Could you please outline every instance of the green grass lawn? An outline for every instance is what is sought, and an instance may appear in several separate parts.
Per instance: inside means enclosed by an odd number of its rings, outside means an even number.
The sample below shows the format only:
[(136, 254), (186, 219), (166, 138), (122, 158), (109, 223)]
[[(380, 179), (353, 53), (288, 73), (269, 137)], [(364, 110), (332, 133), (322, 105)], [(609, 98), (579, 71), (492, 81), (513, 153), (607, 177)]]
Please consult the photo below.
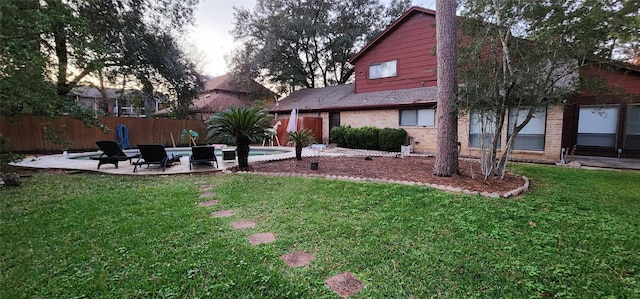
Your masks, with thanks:
[[(20, 188), (0, 188), (0, 298), (126, 298), (149, 297), (198, 298), (337, 298), (323, 283), (326, 278), (348, 270), (367, 285), (355, 298), (452, 298), (456, 297), (513, 298), (569, 297), (580, 298), (640, 298), (640, 173), (581, 170), (545, 166), (515, 165), (514, 171), (532, 178), (532, 192), (513, 199), (494, 199), (450, 194), (423, 187), (288, 177), (271, 177), (248, 175), (167, 176), (141, 177), (92, 174), (40, 174), (31, 178)], [(289, 268), (278, 257), (296, 250), (302, 250), (317, 256), (307, 268)], [(198, 207), (201, 185), (212, 185), (220, 204), (212, 207)], [(278, 237), (274, 243), (250, 246), (246, 235), (271, 231)], [(230, 227), (233, 220), (256, 220), (256, 228), (236, 231)], [(227, 209), (237, 211), (233, 217), (211, 218), (211, 212)]]

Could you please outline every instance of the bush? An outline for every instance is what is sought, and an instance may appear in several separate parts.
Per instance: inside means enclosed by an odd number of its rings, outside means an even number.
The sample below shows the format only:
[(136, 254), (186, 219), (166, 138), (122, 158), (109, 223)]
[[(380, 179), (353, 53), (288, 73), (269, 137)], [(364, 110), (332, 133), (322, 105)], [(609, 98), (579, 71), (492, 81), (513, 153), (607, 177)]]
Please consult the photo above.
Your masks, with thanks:
[(379, 149), (379, 137), (378, 137), (380, 129), (375, 127), (363, 127), (358, 129), (359, 133), (359, 137), (358, 148), (368, 149), (371, 150), (375, 150)]
[(407, 132), (403, 129), (385, 128), (380, 130), (379, 135), (379, 146), (380, 150), (386, 151), (399, 152), (407, 137)]
[(339, 126), (332, 128), (330, 132), (330, 142), (335, 143), (340, 147), (346, 147), (346, 143), (345, 136), (346, 131), (352, 127), (349, 126)]
[(345, 141), (345, 147), (350, 148), (357, 148), (359, 143), (359, 134), (358, 129), (352, 128), (347, 128), (345, 131), (344, 137)]
[(338, 126), (331, 129), (331, 142), (336, 143), (339, 147), (374, 150), (392, 151), (396, 152), (400, 151), (400, 146), (404, 144), (408, 133), (403, 129), (386, 128), (382, 129), (375, 127), (352, 128), (349, 126)]

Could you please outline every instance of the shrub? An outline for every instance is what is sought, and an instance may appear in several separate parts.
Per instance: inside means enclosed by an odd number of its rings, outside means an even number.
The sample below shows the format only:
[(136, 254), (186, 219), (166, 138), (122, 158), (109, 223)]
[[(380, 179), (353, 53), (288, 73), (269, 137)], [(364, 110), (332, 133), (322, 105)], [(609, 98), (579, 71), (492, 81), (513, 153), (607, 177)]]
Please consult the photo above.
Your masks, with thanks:
[(380, 150), (386, 151), (399, 152), (407, 137), (407, 132), (403, 129), (388, 128), (384, 128), (380, 130), (378, 135), (379, 139), (379, 146)]
[(350, 127), (345, 130), (344, 136), (345, 142), (345, 147), (350, 148), (358, 148), (359, 142), (359, 133), (357, 129), (351, 128)]
[(386, 128), (382, 129), (370, 126), (359, 128), (353, 128), (349, 126), (338, 126), (331, 129), (331, 142), (335, 143), (340, 147), (363, 149), (400, 152), (400, 146), (404, 144), (408, 133), (404, 129)]
[(345, 132), (350, 128), (352, 127), (348, 126), (338, 126), (333, 128), (332, 128), (330, 132), (330, 142), (335, 143), (336, 143), (337, 146), (342, 147), (346, 147)]
[(359, 137), (358, 148), (368, 149), (371, 150), (375, 150), (379, 149), (379, 134), (380, 128), (368, 126), (358, 129), (359, 132), (358, 137)]

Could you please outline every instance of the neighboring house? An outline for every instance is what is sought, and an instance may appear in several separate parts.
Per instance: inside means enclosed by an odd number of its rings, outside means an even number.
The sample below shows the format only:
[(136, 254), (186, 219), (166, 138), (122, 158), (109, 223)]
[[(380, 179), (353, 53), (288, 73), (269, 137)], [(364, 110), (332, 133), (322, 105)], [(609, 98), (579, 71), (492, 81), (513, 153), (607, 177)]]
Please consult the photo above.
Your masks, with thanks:
[[(191, 119), (205, 120), (217, 112), (232, 107), (249, 107), (253, 105), (256, 100), (271, 101), (275, 100), (276, 94), (262, 85), (252, 80), (247, 83), (234, 83), (231, 74), (224, 75), (215, 77), (208, 80), (205, 84), (204, 90), (198, 93), (198, 98), (194, 100), (189, 108), (190, 116)], [(154, 114), (157, 116), (168, 116), (170, 112), (169, 109), (163, 109)]]
[(144, 100), (142, 94), (136, 90), (125, 90), (124, 93), (121, 89), (107, 88), (101, 90), (97, 88), (88, 86), (79, 86), (72, 89), (68, 96), (74, 98), (83, 107), (104, 113), (105, 115), (119, 117), (144, 117), (154, 113), (158, 110), (159, 99), (148, 99)]
[[(285, 121), (292, 109), (298, 109), (298, 116), (303, 117), (322, 118), (322, 132), (315, 132), (322, 135), (325, 141), (329, 140), (330, 128), (340, 125), (349, 125), (353, 127), (373, 126), (381, 128), (390, 127), (405, 129), (410, 137), (408, 141), (417, 152), (435, 152), (437, 122), (435, 115), (437, 90), (435, 44), (435, 11), (414, 6), (348, 61), (355, 66), (355, 84), (344, 85), (296, 91), (280, 101), (268, 110)], [(609, 155), (621, 146), (636, 147), (640, 132), (640, 98), (630, 99), (622, 105), (621, 98), (611, 98), (611, 103), (617, 103), (617, 109), (609, 109), (610, 105), (599, 98), (580, 95), (568, 101), (569, 106), (574, 105), (579, 112), (572, 115), (565, 112), (563, 105), (554, 105), (541, 110), (521, 132), (516, 142), (512, 157), (518, 159), (560, 161), (562, 149), (579, 143), (576, 153)], [(618, 131), (603, 133), (602, 138), (610, 138), (613, 133), (618, 144), (590, 141), (584, 141), (591, 128), (579, 125), (577, 117), (586, 118), (586, 108), (604, 104), (606, 114), (620, 113), (614, 124)], [(477, 156), (480, 147), (479, 126), (473, 114), (459, 116), (458, 138), (462, 155)], [(637, 70), (626, 69), (618, 73), (610, 72), (598, 74), (609, 82), (627, 87), (627, 94), (640, 95), (640, 76)], [(505, 148), (509, 130), (505, 129), (501, 138), (501, 148)], [(624, 149), (622, 154), (638, 157), (638, 152)], [(572, 132), (579, 137), (578, 143), (567, 140)], [(563, 123), (576, 123), (577, 128), (563, 127)], [(505, 122), (515, 121), (513, 111)], [(606, 151), (597, 151), (593, 148), (606, 148)], [(630, 115), (637, 115), (634, 122)], [(588, 135), (598, 140), (597, 135)]]

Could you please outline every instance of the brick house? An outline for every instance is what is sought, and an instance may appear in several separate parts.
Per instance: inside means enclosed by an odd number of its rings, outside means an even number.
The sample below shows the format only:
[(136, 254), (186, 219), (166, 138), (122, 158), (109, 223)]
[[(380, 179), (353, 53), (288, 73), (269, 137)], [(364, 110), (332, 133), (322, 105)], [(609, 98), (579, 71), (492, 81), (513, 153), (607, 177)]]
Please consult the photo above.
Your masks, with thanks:
[[(194, 100), (189, 108), (190, 118), (192, 119), (205, 120), (217, 112), (232, 107), (249, 107), (253, 105), (256, 100), (273, 101), (276, 94), (262, 85), (254, 81), (243, 83), (235, 83), (230, 73), (220, 76), (214, 77), (206, 81), (204, 89), (198, 93), (198, 97)], [(157, 116), (168, 116), (169, 109), (163, 109), (154, 114)]]
[[(437, 123), (435, 116), (437, 90), (435, 45), (435, 11), (419, 7), (412, 7), (348, 61), (355, 66), (355, 83), (345, 85), (295, 91), (268, 110), (285, 120), (292, 109), (298, 109), (299, 116), (322, 119), (322, 131), (315, 134), (321, 134), (324, 141), (328, 141), (330, 129), (337, 125), (366, 126), (403, 128), (407, 131), (415, 151), (433, 153), (436, 149), (436, 133)], [(560, 161), (562, 149), (572, 143), (568, 138), (572, 136), (584, 143), (584, 126), (578, 126), (577, 113), (567, 113), (563, 105), (552, 105), (540, 111), (520, 133), (511, 156), (515, 159)], [(475, 156), (479, 153), (479, 130), (477, 122), (471, 120), (475, 116), (466, 114), (459, 117), (458, 138), (461, 144), (461, 154)], [(637, 71), (631, 72), (627, 69), (618, 73), (601, 71), (597, 74), (614, 84), (622, 83), (628, 90), (628, 94), (640, 95), (640, 78)], [(567, 102), (579, 108), (584, 102), (591, 106), (604, 104), (590, 95), (578, 95)], [(636, 115), (640, 120), (640, 100), (636, 97), (634, 102), (619, 107), (617, 111), (628, 110), (627, 115)], [(625, 123), (621, 115), (617, 128), (622, 129), (629, 123), (636, 134), (640, 132), (638, 121)], [(590, 147), (578, 146), (575, 153), (597, 154), (592, 141)], [(508, 130), (504, 127), (501, 148), (506, 148)], [(620, 105), (621, 97), (611, 97), (612, 105)], [(637, 145), (638, 139), (634, 135), (625, 139)], [(574, 127), (563, 125), (566, 123), (576, 123)], [(616, 135), (621, 142), (624, 138), (620, 135)], [(513, 117), (504, 122), (516, 121)], [(606, 153), (615, 152), (609, 148)]]

